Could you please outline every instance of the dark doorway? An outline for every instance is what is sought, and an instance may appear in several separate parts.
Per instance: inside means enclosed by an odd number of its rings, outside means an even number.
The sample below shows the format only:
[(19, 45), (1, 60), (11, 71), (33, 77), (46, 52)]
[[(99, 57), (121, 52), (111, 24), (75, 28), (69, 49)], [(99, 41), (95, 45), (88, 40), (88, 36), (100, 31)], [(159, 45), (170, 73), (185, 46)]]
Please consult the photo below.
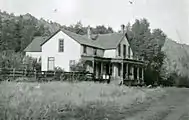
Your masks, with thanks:
[(134, 78), (136, 81), (137, 77), (137, 68), (138, 67), (134, 66)]
[(123, 64), (123, 79), (126, 79), (126, 71), (127, 73), (126, 68), (126, 64)]
[(139, 71), (139, 77), (141, 80), (142, 76), (142, 68), (140, 68)]
[(106, 74), (108, 74), (109, 76), (110, 72), (110, 68), (109, 63), (106, 63), (105, 65), (106, 69), (104, 70), (106, 70)]

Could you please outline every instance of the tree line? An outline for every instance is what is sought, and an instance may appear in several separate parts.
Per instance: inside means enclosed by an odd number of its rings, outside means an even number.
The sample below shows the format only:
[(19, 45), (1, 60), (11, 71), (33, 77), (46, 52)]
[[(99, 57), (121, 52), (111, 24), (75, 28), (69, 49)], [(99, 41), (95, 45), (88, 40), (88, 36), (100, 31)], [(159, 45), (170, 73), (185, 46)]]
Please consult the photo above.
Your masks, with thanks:
[[(29, 14), (24, 15), (16, 16), (13, 14), (9, 14), (5, 12), (0, 12), (0, 51), (7, 50), (11, 50), (15, 52), (22, 52), (33, 39), (34, 37), (39, 36), (49, 36), (55, 32), (57, 30), (63, 27), (64, 28), (72, 32), (83, 35), (87, 33), (87, 27), (84, 27), (81, 22), (77, 22), (77, 23), (73, 25), (67, 26), (66, 25), (62, 26), (60, 24), (52, 22), (53, 21), (46, 21), (43, 19), (38, 20), (36, 18)], [(112, 28), (110, 27), (105, 27), (104, 25), (100, 25), (93, 28), (92, 27), (92, 32), (95, 34), (103, 34), (110, 33), (114, 32)]]

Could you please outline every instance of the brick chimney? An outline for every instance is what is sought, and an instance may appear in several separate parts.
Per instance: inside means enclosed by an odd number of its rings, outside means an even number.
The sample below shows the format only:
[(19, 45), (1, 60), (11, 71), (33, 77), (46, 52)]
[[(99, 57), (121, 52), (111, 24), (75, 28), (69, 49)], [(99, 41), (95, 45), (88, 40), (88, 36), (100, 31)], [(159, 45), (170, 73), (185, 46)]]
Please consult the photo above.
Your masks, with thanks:
[(121, 26), (121, 33), (125, 34), (126, 33), (125, 26), (123, 23)]
[(87, 35), (89, 39), (91, 39), (91, 35), (92, 35), (91, 31), (91, 27), (89, 26), (88, 25), (87, 31)]

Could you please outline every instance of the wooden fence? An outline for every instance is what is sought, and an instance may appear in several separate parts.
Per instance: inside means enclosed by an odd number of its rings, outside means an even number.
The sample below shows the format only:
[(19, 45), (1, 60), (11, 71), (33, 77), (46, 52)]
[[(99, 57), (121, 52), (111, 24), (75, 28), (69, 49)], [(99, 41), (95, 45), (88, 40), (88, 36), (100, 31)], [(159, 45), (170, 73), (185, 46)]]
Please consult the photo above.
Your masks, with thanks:
[(14, 78), (12, 79), (21, 78), (34, 78), (38, 81), (43, 80), (53, 80), (58, 81), (62, 80), (69, 81), (67, 80), (71, 81), (75, 80), (86, 81), (92, 81), (94, 77), (92, 73), (82, 72), (70, 72), (54, 71), (44, 71), (28, 70), (27, 69), (21, 70), (16, 69), (12, 68), (14, 69), (1, 68), (0, 71), (0, 77), (5, 79), (8, 78)]

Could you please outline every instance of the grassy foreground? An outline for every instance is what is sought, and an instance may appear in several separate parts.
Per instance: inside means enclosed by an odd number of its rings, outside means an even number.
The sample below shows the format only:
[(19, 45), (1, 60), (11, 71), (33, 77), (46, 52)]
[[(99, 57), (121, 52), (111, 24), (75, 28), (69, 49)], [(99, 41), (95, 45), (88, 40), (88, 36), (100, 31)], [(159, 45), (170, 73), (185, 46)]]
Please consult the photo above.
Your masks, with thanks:
[(73, 83), (58, 82), (44, 83), (39, 84), (37, 83), (20, 83), (8, 82), (4, 82), (0, 84), (0, 119), (5, 120), (34, 120), (38, 119), (59, 120), (103, 120), (107, 119), (110, 120), (119, 120), (125, 118), (124, 110), (129, 108), (131, 105), (146, 102), (152, 99), (156, 99), (157, 97), (161, 96), (164, 91), (160, 88), (153, 89), (139, 88), (131, 88), (124, 86), (120, 86), (101, 84), (89, 82)]

